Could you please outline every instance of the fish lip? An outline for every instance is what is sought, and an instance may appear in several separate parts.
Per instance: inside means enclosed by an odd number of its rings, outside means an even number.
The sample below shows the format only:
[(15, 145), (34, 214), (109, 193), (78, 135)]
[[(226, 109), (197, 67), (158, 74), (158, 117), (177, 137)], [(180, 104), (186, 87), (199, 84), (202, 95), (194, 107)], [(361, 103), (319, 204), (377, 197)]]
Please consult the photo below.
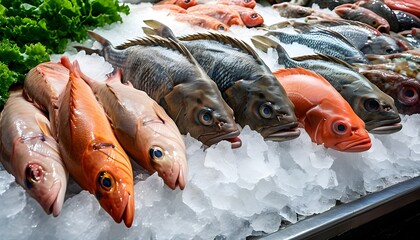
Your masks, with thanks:
[[(372, 145), (371, 140), (369, 137), (366, 137), (361, 140), (357, 141), (351, 141), (341, 142), (335, 145), (334, 148), (336, 150), (346, 152), (361, 152), (366, 151), (370, 149)], [(348, 144), (346, 143), (351, 143), (345, 148), (340, 148), (341, 145)]]
[(370, 130), (369, 129), (369, 133), (376, 134), (389, 134), (397, 132), (401, 130), (402, 128), (402, 124), (399, 122), (395, 123), (393, 123), (386, 125), (382, 125), (378, 127), (374, 128)]
[(124, 210), (119, 217), (120, 218), (114, 218), (114, 219), (117, 223), (121, 223), (121, 221), (124, 221), (125, 224), (128, 228), (131, 227), (133, 220), (132, 210), (130, 205), (131, 203), (131, 194), (127, 192), (124, 196), (126, 202), (125, 202), (124, 206)]
[[(232, 143), (232, 148), (236, 148), (242, 146), (241, 145), (241, 141), (238, 137), (240, 134), (240, 130), (235, 130), (235, 131), (227, 133), (222, 135), (218, 135), (212, 138), (207, 139), (203, 144), (207, 146), (210, 146), (223, 140), (226, 140)], [(233, 141), (235, 142), (232, 142)], [(239, 146), (238, 145), (239, 143)]]
[(185, 187), (186, 180), (183, 168), (180, 163), (175, 163), (172, 168), (171, 170), (171, 174), (172, 173), (170, 177), (167, 177), (166, 174), (161, 176), (160, 173), (160, 171), (158, 175), (163, 179), (165, 184), (170, 188), (173, 190), (175, 190), (178, 186), (182, 191)]
[(264, 138), (264, 140), (275, 141), (279, 142), (294, 139), (300, 136), (300, 130), (296, 128), (298, 127), (298, 122), (293, 122), (286, 124), (282, 125), (270, 126), (264, 126), (260, 128), (257, 130)]
[(60, 198), (60, 194), (61, 188), (62, 186), (61, 181), (58, 181), (54, 182), (53, 186), (50, 190), (50, 192), (55, 192), (57, 193), (50, 196), (50, 197), (44, 200), (42, 198), (40, 204), (44, 210), (48, 215), (53, 214), (54, 217), (57, 217), (61, 211), (64, 200), (64, 196), (61, 200)]

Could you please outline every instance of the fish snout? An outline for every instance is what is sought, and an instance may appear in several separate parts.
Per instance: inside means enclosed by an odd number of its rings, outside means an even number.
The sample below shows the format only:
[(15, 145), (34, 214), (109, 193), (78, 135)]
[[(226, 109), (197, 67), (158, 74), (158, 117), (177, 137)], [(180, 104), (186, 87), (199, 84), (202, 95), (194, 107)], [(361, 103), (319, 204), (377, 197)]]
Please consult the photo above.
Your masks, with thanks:
[(47, 214), (53, 214), (54, 217), (57, 217), (61, 211), (63, 205), (65, 193), (65, 187), (63, 190), (62, 187), (61, 181), (55, 181), (51, 188), (47, 188), (37, 191), (37, 194), (30, 194), (36, 199), (37, 199), (40, 204), (44, 210)]
[(178, 185), (181, 190), (185, 189), (187, 172), (185, 164), (180, 163), (176, 161), (170, 161), (170, 162), (163, 164), (160, 166), (156, 168), (159, 176), (163, 179), (164, 183), (169, 187), (174, 190), (178, 187)]
[(383, 33), (389, 33), (390, 29), (390, 28), (389, 24), (383, 24), (379, 26), (378, 25), (377, 30)]

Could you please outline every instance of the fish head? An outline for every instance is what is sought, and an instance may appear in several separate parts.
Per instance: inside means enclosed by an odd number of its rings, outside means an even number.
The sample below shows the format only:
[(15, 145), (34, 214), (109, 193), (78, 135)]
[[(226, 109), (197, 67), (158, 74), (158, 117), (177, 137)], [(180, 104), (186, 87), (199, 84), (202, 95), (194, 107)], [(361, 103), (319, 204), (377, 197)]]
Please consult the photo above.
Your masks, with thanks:
[(392, 38), (386, 35), (379, 35), (381, 36), (376, 36), (370, 37), (371, 39), (360, 49), (362, 53), (369, 54), (374, 54), (383, 55), (392, 54), (400, 52), (404, 51), (403, 50), (398, 42)]
[(358, 152), (365, 151), (371, 148), (371, 140), (365, 128), (364, 122), (356, 115), (348, 104), (346, 104), (347, 107), (340, 106), (338, 107), (334, 101), (325, 101), (313, 108), (306, 113), (305, 120), (305, 130), (307, 131), (313, 142), (324, 145), (325, 147), (334, 149), (339, 151), (352, 152)]
[[(347, 100), (356, 114), (365, 122), (365, 127), (370, 133), (387, 134), (396, 132), (402, 129), (400, 116), (394, 102), (394, 99), (379, 89), (379, 88), (372, 84), (370, 88), (363, 87), (357, 88), (345, 88), (339, 93), (343, 96), (347, 96), (346, 100)], [(346, 92), (351, 91), (352, 93)]]
[(240, 2), (240, 4), (238, 4), (238, 5), (249, 8), (253, 9), (256, 5), (256, 1), (254, 0), (238, 0), (235, 2)]
[(193, 6), (197, 5), (197, 4), (196, 0), (177, 0), (176, 2), (176, 6), (177, 5), (185, 9), (186, 9)]
[(127, 156), (121, 146), (99, 141), (91, 144), (88, 151), (87, 150), (83, 156), (83, 168), (89, 171), (91, 177), (89, 191), (94, 194), (103, 209), (111, 215), (115, 222), (120, 223), (123, 219), (126, 226), (130, 227), (134, 218), (134, 199), (133, 176), (131, 165)]
[(247, 27), (255, 27), (263, 24), (264, 23), (264, 19), (263, 18), (260, 14), (255, 11), (243, 11), (245, 12), (240, 12), (240, 15), (242, 20)]
[(144, 121), (139, 126), (138, 132), (141, 133), (142, 142), (141, 146), (144, 150), (145, 155), (144, 158), (149, 160), (152, 171), (157, 171), (158, 174), (171, 189), (175, 189), (179, 186), (181, 190), (185, 187), (187, 179), (187, 165), (185, 144), (179, 131), (175, 123), (157, 103), (153, 103), (154, 115)]
[(231, 141), (233, 149), (241, 146), (241, 140), (238, 138), (240, 131), (234, 119), (233, 111), (226, 103), (223, 99), (215, 83), (209, 79), (202, 79), (198, 78), (193, 81), (176, 85), (170, 93), (165, 96), (162, 104), (169, 115), (175, 122), (179, 130), (183, 134), (190, 133), (191, 136), (199, 140), (205, 145), (210, 146), (223, 140)]
[(297, 118), (294, 112), (294, 105), (287, 96), (285, 91), (275, 78), (268, 75), (252, 81), (244, 80), (237, 80), (234, 85), (225, 91), (225, 98), (227, 103), (234, 109), (236, 121), (243, 127), (248, 124), (251, 129), (258, 131), (266, 140), (279, 141), (289, 140), (298, 137), (301, 133), (297, 129), (298, 123)]
[(68, 173), (65, 169), (62, 162), (61, 157), (58, 151), (58, 147), (56, 141), (50, 136), (40, 135), (18, 140), (15, 146), (13, 158), (17, 158), (13, 163), (17, 165), (12, 167), (18, 170), (17, 171), (16, 181), (27, 190), (27, 191), (42, 207), (47, 214), (53, 214), (53, 216), (58, 216), (62, 208), (67, 186)]

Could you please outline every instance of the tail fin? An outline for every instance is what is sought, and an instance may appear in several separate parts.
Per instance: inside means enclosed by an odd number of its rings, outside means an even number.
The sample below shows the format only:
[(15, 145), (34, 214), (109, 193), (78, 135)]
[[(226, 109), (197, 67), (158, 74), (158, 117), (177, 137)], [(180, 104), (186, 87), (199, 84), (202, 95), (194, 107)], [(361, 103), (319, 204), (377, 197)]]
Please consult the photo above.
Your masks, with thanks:
[(280, 44), (273, 40), (265, 36), (260, 35), (256, 35), (251, 38), (251, 40), (254, 46), (262, 51), (267, 53), (267, 52), (269, 48), (273, 48), (277, 51), (278, 55), (278, 62), (280, 65), (284, 65), (285, 58), (286, 59), (290, 59), (290, 58), (286, 51)]
[(171, 29), (167, 26), (158, 21), (154, 20), (144, 20), (145, 25), (146, 24), (151, 28), (145, 27), (142, 28), (145, 34), (149, 36), (152, 35), (157, 35), (161, 37), (168, 38), (177, 41), (179, 41), (175, 36)]
[(101, 51), (97, 49), (92, 49), (82, 46), (74, 46), (74, 47), (78, 52), (83, 51), (87, 52), (86, 53), (86, 54), (91, 55), (95, 53), (99, 55), (101, 55)]
[[(108, 40), (96, 33), (92, 31), (88, 31), (88, 35), (93, 39), (97, 41), (102, 45), (102, 49), (103, 49), (109, 46), (112, 46), (112, 43)], [(103, 56), (103, 51), (98, 49), (91, 49), (86, 47), (80, 46), (74, 46), (74, 48), (78, 51), (82, 51), (83, 49), (86, 53), (87, 54), (91, 55), (94, 53), (99, 54), (97, 55)]]

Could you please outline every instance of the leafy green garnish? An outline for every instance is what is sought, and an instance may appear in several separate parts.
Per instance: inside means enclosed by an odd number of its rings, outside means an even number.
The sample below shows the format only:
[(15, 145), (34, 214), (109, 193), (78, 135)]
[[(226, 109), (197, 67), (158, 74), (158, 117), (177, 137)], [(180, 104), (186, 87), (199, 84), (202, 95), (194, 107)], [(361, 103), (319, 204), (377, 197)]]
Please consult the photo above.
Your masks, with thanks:
[(120, 13), (129, 14), (129, 7), (126, 5), (120, 5), (117, 0), (4, 0), (0, 0), (0, 97), (0, 106), (3, 106), (8, 96), (8, 88), (14, 83), (22, 83), (25, 75), (28, 71), (40, 63), (49, 60), (49, 55), (55, 53), (63, 53), (70, 41), (83, 42), (87, 37), (86, 30), (104, 26), (116, 22), (123, 22)]

